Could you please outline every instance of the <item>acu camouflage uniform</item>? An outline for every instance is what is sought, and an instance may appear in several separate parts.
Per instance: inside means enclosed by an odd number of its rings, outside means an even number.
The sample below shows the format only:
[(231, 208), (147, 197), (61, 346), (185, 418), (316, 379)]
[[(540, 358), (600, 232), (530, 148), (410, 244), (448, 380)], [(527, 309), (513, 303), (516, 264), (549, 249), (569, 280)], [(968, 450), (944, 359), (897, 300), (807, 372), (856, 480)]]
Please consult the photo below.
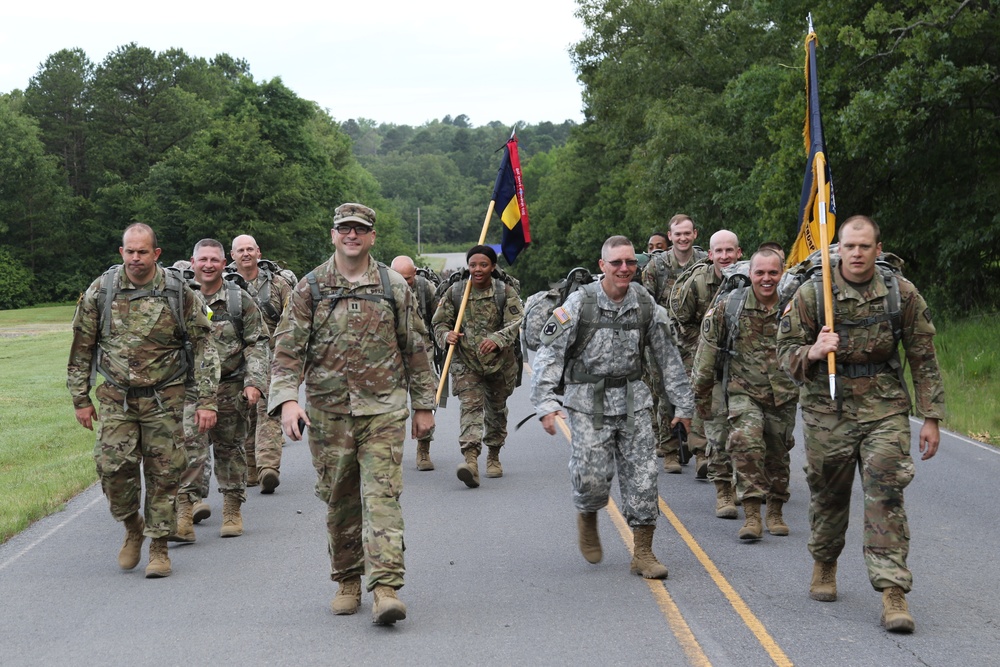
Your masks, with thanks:
[[(572, 435), (569, 467), (573, 488), (574, 506), (581, 512), (594, 512), (606, 506), (611, 484), (617, 466), (624, 515), (630, 527), (655, 525), (658, 514), (657, 467), (651, 425), (652, 394), (641, 378), (643, 363), (642, 339), (652, 349), (668, 399), (675, 406), (677, 417), (688, 418), (694, 413), (694, 400), (681, 359), (669, 335), (666, 322), (654, 315), (640, 334), (640, 299), (652, 299), (643, 287), (633, 283), (620, 304), (609, 299), (599, 281), (578, 289), (549, 319), (541, 337), (542, 344), (533, 358), (531, 398), (538, 415), (547, 415), (565, 407)], [(582, 350), (571, 350), (581, 334), (580, 322), (585, 290), (596, 295), (596, 322), (625, 326), (595, 328), (588, 344)], [(573, 381), (578, 374), (568, 369), (575, 364), (594, 381)], [(565, 373), (566, 381), (562, 402), (556, 392)], [(603, 381), (603, 394), (597, 381)]]
[[(460, 399), (461, 406), (459, 443), (463, 452), (470, 449), (478, 454), (483, 446), (502, 447), (506, 441), (508, 408), (506, 402), (515, 387), (519, 370), (514, 347), (524, 315), (523, 305), (515, 289), (502, 281), (493, 280), (485, 290), (472, 286), (464, 315), (460, 341), (452, 358), (450, 370), (453, 386), (453, 394)], [(458, 281), (443, 295), (433, 316), (434, 334), (440, 346), (447, 348), (446, 334), (453, 329), (458, 315), (452, 296), (456, 289), (460, 295), (465, 289), (466, 281)], [(505, 291), (504, 313), (499, 313), (494, 289), (499, 283)], [(485, 355), (479, 354), (479, 345), (487, 338), (497, 344), (499, 349)]]
[(403, 586), (404, 565), (403, 520), (399, 499), (402, 489), (401, 463), (408, 411), (405, 403), (408, 388), (413, 409), (434, 410), (435, 381), (423, 342), (426, 335), (408, 285), (396, 272), (387, 271), (394, 301), (382, 300), (383, 289), (377, 262), (370, 258), (368, 271), (357, 283), (349, 283), (337, 270), (333, 258), (313, 271), (324, 298), (339, 294), (315, 304), (306, 279), (296, 285), (277, 330), (268, 406), (271, 413), (279, 413), (282, 403), (298, 400), (299, 386), (304, 378), (310, 429), (309, 444), (317, 474), (316, 495), (328, 505), (327, 520), (332, 579), (339, 582), (366, 574), (368, 591), (380, 584), (396, 588)]
[[(198, 433), (193, 421), (197, 398), (189, 392), (185, 406), (185, 450), (188, 466), (181, 480), (181, 493), (188, 493), (194, 502), (208, 497), (210, 474), (208, 463), (211, 449), (214, 460), (215, 473), (220, 492), (236, 492), (242, 505), (246, 498), (247, 463), (244, 446), (249, 428), (248, 414), (250, 410), (243, 393), (244, 388), (253, 387), (264, 393), (267, 389), (270, 359), (268, 330), (255, 303), (247, 293), (239, 288), (242, 318), (242, 333), (237, 331), (236, 324), (231, 320), (227, 302), (229, 286), (224, 283), (216, 294), (207, 295), (199, 291), (194, 292), (211, 312), (212, 333), (221, 361), (221, 376), (217, 391), (218, 412), (216, 425), (207, 433)], [(259, 402), (267, 401), (262, 397)]]
[[(690, 374), (693, 366), (694, 355), (697, 350), (701, 327), (704, 316), (712, 303), (723, 279), (715, 273), (714, 266), (710, 261), (693, 268), (691, 277), (682, 284), (675, 285), (671, 293), (669, 309), (672, 323), (677, 331), (681, 356)], [(701, 455), (707, 454), (710, 458), (708, 476), (709, 480), (731, 482), (732, 468), (725, 446), (728, 435), (728, 423), (725, 412), (722, 387), (716, 387), (710, 417), (702, 417), (699, 413), (693, 420), (690, 441), (692, 451)]]
[[(903, 491), (915, 474), (910, 452), (909, 398), (895, 371), (887, 366), (897, 348), (887, 316), (887, 286), (879, 271), (868, 285), (849, 285), (837, 268), (833, 269), (834, 316), (841, 343), (836, 355), (839, 401), (830, 399), (826, 360), (812, 362), (806, 357), (822, 326), (817, 313), (816, 281), (805, 281), (785, 310), (779, 325), (778, 344), (780, 365), (802, 386), (800, 391), (807, 460), (807, 480), (811, 491), (809, 548), (816, 562), (835, 562), (844, 546), (855, 467), (860, 468), (864, 499), (864, 526), (863, 551), (871, 584), (878, 590), (896, 586), (909, 593), (913, 578), (906, 565), (910, 535), (903, 503)], [(898, 277), (901, 306), (901, 338), (914, 383), (917, 412), (926, 418), (944, 419), (943, 387), (933, 344), (934, 328), (928, 306), (911, 282)], [(846, 323), (860, 323), (854, 327), (841, 329)]]
[[(699, 261), (707, 257), (707, 252), (695, 247), (687, 263), (681, 264), (674, 253), (673, 249), (652, 253), (648, 263), (642, 272), (642, 283), (653, 297), (658, 305), (668, 308), (671, 293), (676, 280), (684, 271)], [(653, 392), (654, 410), (653, 424), (658, 453), (669, 458), (677, 458), (680, 443), (668, 427), (674, 416), (673, 406), (665, 398), (659, 383), (653, 380), (655, 372), (646, 366), (643, 379)]]
[[(92, 405), (89, 393), (92, 386), (91, 366), (98, 353), (109, 378), (94, 390), (100, 404), (94, 456), (103, 492), (108, 499), (112, 516), (120, 522), (141, 509), (139, 497), (145, 480), (144, 535), (151, 538), (165, 537), (173, 531), (176, 518), (176, 500), (181, 474), (185, 468), (183, 420), (186, 374), (177, 375), (184, 365), (184, 342), (166, 297), (161, 293), (167, 285), (164, 269), (157, 265), (151, 282), (140, 287), (130, 282), (124, 269), (118, 270), (117, 294), (111, 306), (110, 336), (102, 335), (98, 298), (104, 277), (96, 279), (79, 300), (73, 320), (73, 339), (67, 370), (67, 384), (76, 410)], [(182, 284), (181, 295), (185, 325), (194, 353), (192, 392), (198, 409), (216, 411), (216, 388), (219, 376), (219, 354), (210, 337), (210, 324), (192, 289)], [(160, 291), (161, 294), (130, 299), (129, 291)]]
[[(247, 434), (244, 443), (248, 465), (262, 472), (266, 467), (279, 472), (284, 437), (281, 430), (280, 417), (267, 415), (267, 389), (270, 380), (269, 375), (262, 390), (264, 395), (255, 408), (249, 410), (249, 422)], [(270, 336), (270, 349), (273, 353), (275, 341), (274, 334), (292, 289), (286, 280), (279, 275), (261, 270), (253, 281), (247, 281), (247, 292), (254, 298)], [(270, 287), (266, 306), (259, 302), (264, 285), (269, 281)], [(229, 268), (236, 269), (235, 264), (230, 264)]]
[[(694, 361), (692, 380), (699, 414), (706, 419), (711, 416), (713, 388), (721, 379), (717, 374), (717, 362), (722, 363), (720, 356), (729, 356), (728, 381), (724, 389), (730, 431), (727, 448), (734, 470), (738, 497), (787, 502), (789, 479), (789, 443), (793, 444), (792, 434), (798, 389), (777, 363), (777, 338), (778, 318), (777, 305), (769, 308), (760, 303), (750, 286), (730, 292), (706, 313), (703, 321), (701, 339)], [(738, 333), (731, 352), (727, 351), (730, 335), (725, 313), (732, 300), (743, 298), (743, 304), (737, 323)]]

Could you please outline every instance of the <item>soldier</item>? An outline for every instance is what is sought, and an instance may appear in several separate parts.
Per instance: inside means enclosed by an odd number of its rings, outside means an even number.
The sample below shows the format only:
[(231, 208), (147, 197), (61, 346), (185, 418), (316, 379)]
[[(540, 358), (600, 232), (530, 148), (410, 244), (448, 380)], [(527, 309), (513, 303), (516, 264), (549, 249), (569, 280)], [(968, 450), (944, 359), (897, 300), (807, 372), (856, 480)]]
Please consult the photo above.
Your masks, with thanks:
[(699, 414), (706, 420), (711, 419), (713, 388), (718, 380), (722, 385), (729, 424), (727, 448), (735, 473), (737, 494), (744, 509), (745, 523), (739, 532), (740, 539), (756, 540), (762, 536), (760, 509), (762, 500), (767, 499), (767, 530), (773, 535), (787, 536), (790, 531), (782, 516), (782, 507), (789, 497), (789, 443), (794, 444), (791, 434), (794, 426), (798, 389), (777, 365), (778, 285), (782, 272), (783, 258), (770, 248), (754, 253), (750, 261), (750, 287), (740, 287), (728, 293), (706, 313), (703, 321), (701, 339), (695, 358), (692, 379)]
[[(681, 423), (688, 427), (695, 405), (683, 364), (650, 295), (640, 286), (631, 284), (638, 263), (631, 243), (625, 236), (612, 236), (604, 242), (599, 265), (604, 278), (580, 288), (555, 310), (543, 329), (541, 344), (533, 360), (531, 399), (547, 433), (554, 434), (556, 417), (568, 419), (572, 436), (569, 466), (577, 517), (579, 549), (589, 563), (599, 563), (603, 556), (597, 525), (597, 511), (607, 505), (610, 486), (617, 465), (623, 513), (633, 531), (635, 547), (630, 570), (646, 578), (666, 579), (668, 573), (651, 549), (657, 516), (657, 465), (652, 437), (650, 389), (641, 381), (644, 347), (652, 348), (666, 393), (676, 410), (671, 426)], [(562, 407), (555, 391), (565, 381)]]
[[(431, 281), (424, 277), (417, 274), (415, 264), (409, 256), (397, 256), (389, 266), (403, 277), (414, 294), (418, 313), (428, 332), (432, 331), (431, 321), (436, 308), (435, 287)], [(434, 471), (434, 465), (429, 456), (429, 448), (433, 437), (434, 429), (432, 428), (423, 439), (419, 440), (417, 444), (416, 464), (419, 471)], [(433, 344), (429, 335), (424, 344), (433, 359)]]
[(461, 407), (459, 444), (465, 460), (457, 469), (457, 477), (470, 488), (479, 487), (478, 457), (484, 444), (488, 447), (486, 478), (499, 478), (504, 474), (499, 455), (507, 435), (507, 400), (516, 386), (519, 369), (515, 347), (524, 313), (523, 305), (515, 288), (492, 276), (497, 260), (496, 252), (490, 246), (476, 245), (466, 253), (472, 286), (464, 316), (461, 334), (453, 331), (465, 285), (465, 280), (455, 282), (442, 296), (433, 317), (434, 334), (440, 346), (457, 345), (450, 368), (454, 395), (459, 397)]
[[(697, 230), (691, 218), (685, 214), (677, 214), (670, 219), (668, 235), (672, 244), (669, 250), (652, 258), (643, 273), (642, 282), (660, 306), (668, 307), (671, 292), (678, 277), (686, 270), (706, 257), (707, 253), (693, 245), (697, 237)], [(659, 395), (660, 391), (654, 382), (652, 386), (656, 406), (654, 416), (658, 455), (662, 455), (664, 459), (663, 464), (665, 472), (679, 475), (682, 471), (679, 455), (680, 442), (666, 426), (673, 419), (673, 406)]]
[[(708, 263), (693, 266), (688, 278), (675, 285), (671, 295), (670, 314), (679, 337), (681, 354), (689, 371), (692, 367), (703, 317), (714, 299), (723, 279), (723, 270), (740, 259), (742, 253), (737, 236), (729, 230), (720, 230), (711, 236)], [(716, 517), (724, 518), (738, 518), (731, 484), (732, 472), (725, 446), (728, 425), (725, 414), (721, 414), (723, 399), (721, 386), (717, 386), (714, 401), (713, 419), (703, 421), (699, 416), (694, 420), (691, 441), (696, 457), (696, 478), (723, 483), (717, 485)]]
[[(246, 284), (246, 291), (253, 297), (271, 336), (270, 348), (273, 353), (275, 341), (273, 334), (281, 317), (284, 306), (288, 299), (294, 279), (290, 282), (276, 270), (276, 264), (262, 260), (262, 253), (254, 238), (248, 235), (240, 235), (233, 239), (231, 253), (233, 261), (226, 270), (238, 272)], [(249, 427), (245, 445), (248, 468), (248, 487), (257, 486), (259, 481), (262, 494), (272, 494), (280, 483), (280, 462), (284, 441), (278, 416), (267, 416), (267, 401), (265, 396), (249, 413)]]
[[(403, 521), (399, 499), (402, 489), (401, 463), (407, 415), (406, 396), (408, 388), (413, 410), (412, 437), (422, 439), (434, 424), (434, 378), (423, 343), (424, 331), (410, 290), (401, 277), (369, 256), (375, 240), (376, 211), (360, 204), (346, 203), (336, 209), (331, 232), (335, 253), (296, 285), (277, 329), (268, 412), (280, 411), (283, 430), (295, 442), (302, 438), (300, 420), (311, 429), (309, 444), (317, 474), (316, 494), (328, 505), (327, 523), (332, 579), (340, 584), (331, 606), (334, 614), (354, 614), (360, 605), (362, 573), (375, 597), (371, 615), (375, 624), (391, 624), (406, 617), (406, 609), (395, 593), (404, 584)], [(305, 379), (306, 411), (298, 405), (299, 384)]]
[(648, 239), (647, 247), (647, 251), (650, 255), (656, 252), (667, 251), (670, 247), (670, 242), (667, 234), (655, 230)]
[[(191, 261), (201, 300), (209, 309), (213, 335), (220, 355), (221, 375), (217, 393), (218, 417), (216, 425), (207, 433), (199, 434), (192, 428), (192, 421), (185, 419), (185, 446), (188, 465), (181, 479), (176, 533), (170, 539), (181, 542), (194, 542), (196, 537), (193, 527), (193, 505), (208, 496), (210, 475), (207, 463), (211, 449), (215, 464), (215, 475), (224, 500), (221, 537), (232, 537), (244, 534), (240, 507), (246, 500), (247, 464), (244, 445), (249, 427), (248, 412), (254, 410), (266, 388), (270, 358), (268, 329), (251, 297), (234, 280), (224, 280), (225, 250), (221, 242), (214, 239), (204, 239), (195, 244)], [(187, 414), (195, 408), (194, 396), (189, 396), (185, 408)]]
[[(139, 563), (144, 537), (151, 537), (146, 578), (165, 577), (172, 574), (166, 538), (173, 531), (176, 520), (175, 498), (185, 462), (182, 444), (185, 383), (191, 373), (197, 403), (193, 419), (200, 433), (211, 429), (216, 423), (216, 386), (219, 375), (219, 355), (211, 340), (209, 322), (194, 293), (179, 276), (156, 265), (161, 252), (151, 227), (137, 222), (126, 229), (120, 250), (124, 265), (113, 267), (90, 285), (78, 303), (73, 322), (74, 335), (67, 370), (67, 385), (72, 397), (78, 423), (90, 430), (100, 420), (94, 455), (102, 489), (109, 502), (112, 516), (126, 525), (126, 538), (117, 558), (121, 569), (131, 570)], [(91, 363), (106, 379), (95, 391), (101, 407), (99, 416), (88, 395), (96, 377), (91, 377)], [(143, 481), (145, 485), (144, 517), (139, 514)]]
[[(783, 312), (778, 335), (779, 362), (802, 387), (800, 392), (810, 493), (810, 551), (815, 561), (809, 596), (820, 601), (835, 601), (837, 560), (844, 546), (855, 467), (860, 469), (864, 495), (864, 525), (863, 552), (871, 585), (883, 593), (882, 625), (891, 632), (912, 632), (915, 626), (904, 595), (911, 590), (912, 576), (906, 564), (910, 536), (903, 504), (903, 492), (915, 473), (910, 451), (909, 397), (899, 362), (898, 344), (901, 340), (912, 374), (917, 410), (925, 419), (918, 438), (922, 461), (935, 456), (940, 440), (938, 421), (944, 417), (943, 387), (933, 343), (934, 329), (929, 308), (911, 282), (875, 265), (882, 248), (879, 226), (863, 215), (847, 219), (839, 231), (839, 262), (831, 269), (834, 295), (834, 331), (822, 324), (822, 309), (817, 304), (822, 288), (818, 281), (806, 280)], [(830, 397), (826, 360), (829, 352), (837, 353), (836, 400)]]

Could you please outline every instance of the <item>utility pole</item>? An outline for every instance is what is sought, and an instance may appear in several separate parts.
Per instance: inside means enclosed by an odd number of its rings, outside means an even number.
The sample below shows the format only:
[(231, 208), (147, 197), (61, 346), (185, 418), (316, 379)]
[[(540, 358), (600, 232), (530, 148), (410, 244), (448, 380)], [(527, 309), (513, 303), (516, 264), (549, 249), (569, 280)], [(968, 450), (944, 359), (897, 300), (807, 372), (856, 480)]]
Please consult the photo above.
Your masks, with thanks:
[(422, 255), (421, 238), (421, 226), (420, 213), (420, 209), (418, 206), (417, 211), (417, 242), (418, 256)]

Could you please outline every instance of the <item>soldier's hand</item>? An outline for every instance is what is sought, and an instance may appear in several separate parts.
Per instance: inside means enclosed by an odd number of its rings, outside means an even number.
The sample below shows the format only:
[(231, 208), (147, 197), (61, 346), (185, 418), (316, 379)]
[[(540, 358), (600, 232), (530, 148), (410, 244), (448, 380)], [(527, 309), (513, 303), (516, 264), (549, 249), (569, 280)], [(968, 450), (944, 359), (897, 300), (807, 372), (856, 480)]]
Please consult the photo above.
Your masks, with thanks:
[(305, 412), (296, 401), (287, 401), (282, 404), (281, 413), (281, 422), (284, 433), (293, 441), (298, 441), (302, 439), (302, 434), (299, 428), (298, 423), (300, 419), (304, 421), (307, 426), (312, 426)]
[(499, 346), (493, 341), (487, 338), (481, 342), (479, 346), (479, 350), (480, 354), (486, 354), (491, 353), (499, 349)]
[(85, 428), (89, 430), (93, 430), (93, 422), (99, 420), (99, 419), (95, 406), (91, 405), (84, 408), (75, 409), (76, 420)]
[(674, 417), (670, 424), (671, 430), (679, 423), (683, 424), (686, 432), (689, 433), (691, 432), (691, 418), (686, 418)]
[(830, 352), (836, 352), (839, 346), (839, 335), (831, 330), (829, 326), (823, 326), (817, 337), (816, 341), (809, 350), (807, 356), (811, 361), (820, 361), (826, 358)]
[(217, 413), (212, 410), (197, 409), (195, 413), (195, 425), (197, 426), (199, 433), (204, 433), (212, 429), (217, 424)]
[(260, 399), (262, 394), (256, 387), (249, 386), (244, 388), (243, 394), (246, 399), (249, 406), (255, 406)]
[(551, 435), (555, 435), (556, 431), (556, 419), (560, 418), (564, 420), (568, 417), (563, 410), (557, 410), (541, 417), (541, 424), (546, 432)]
[(434, 414), (432, 410), (414, 410), (412, 418), (411, 433), (411, 437), (416, 440), (426, 437), (434, 426), (435, 422), (434, 418)]
[(938, 420), (934, 418), (926, 418), (919, 434), (919, 448), (922, 455), (920, 460), (927, 460), (931, 458), (936, 454), (940, 441), (940, 433)]
[(457, 345), (464, 334), (458, 333), (454, 331), (449, 331), (446, 336), (446, 341), (448, 345)]

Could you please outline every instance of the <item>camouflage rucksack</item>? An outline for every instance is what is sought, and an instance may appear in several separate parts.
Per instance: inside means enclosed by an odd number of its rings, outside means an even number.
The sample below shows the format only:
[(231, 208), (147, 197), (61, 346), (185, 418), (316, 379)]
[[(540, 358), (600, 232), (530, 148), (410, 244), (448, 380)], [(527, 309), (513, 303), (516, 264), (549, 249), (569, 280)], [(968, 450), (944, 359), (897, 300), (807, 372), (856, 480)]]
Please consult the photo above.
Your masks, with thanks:
[(524, 318), (522, 325), (522, 339), (528, 350), (535, 351), (541, 344), (540, 335), (545, 324), (555, 309), (564, 303), (567, 297), (582, 286), (593, 282), (596, 278), (586, 269), (579, 266), (570, 271), (565, 279), (554, 283), (550, 283), (550, 290), (534, 293), (525, 301)]
[[(276, 262), (266, 259), (260, 259), (257, 263), (258, 270), (265, 275), (265, 279), (257, 293), (253, 298), (257, 306), (268, 319), (274, 321), (280, 320), (282, 314), (270, 303), (271, 289), (271, 282), (275, 277), (279, 277), (294, 288), (298, 281), (294, 273), (288, 269), (281, 268)], [(234, 261), (224, 269), (227, 276), (238, 273)], [(246, 289), (245, 283), (242, 287)]]

